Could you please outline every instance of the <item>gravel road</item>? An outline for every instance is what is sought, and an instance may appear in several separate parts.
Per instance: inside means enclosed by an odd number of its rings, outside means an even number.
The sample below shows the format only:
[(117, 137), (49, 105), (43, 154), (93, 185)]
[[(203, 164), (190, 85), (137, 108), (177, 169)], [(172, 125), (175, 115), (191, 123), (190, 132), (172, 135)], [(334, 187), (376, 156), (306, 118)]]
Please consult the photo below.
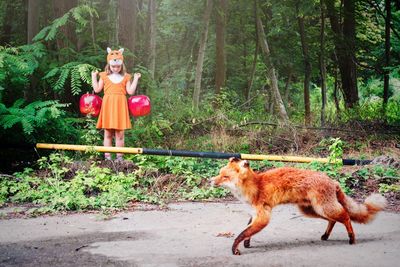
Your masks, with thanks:
[[(329, 241), (321, 241), (320, 237), (323, 233), (327, 224), (324, 220), (306, 218), (301, 215), (294, 206), (286, 205), (277, 207), (273, 210), (271, 222), (264, 230), (253, 237), (251, 247), (247, 249), (240, 245), (241, 256), (231, 256), (231, 246), (234, 239), (245, 227), (249, 218), (243, 205), (236, 201), (220, 203), (195, 203), (189, 202), (169, 204), (166, 210), (138, 210), (120, 213), (106, 220), (97, 214), (76, 214), (60, 216), (49, 216), (25, 219), (0, 219), (0, 266), (214, 266), (342, 266), (400, 266), (400, 214), (383, 212), (371, 224), (365, 225), (353, 224), (357, 240), (357, 245), (349, 245), (347, 234), (343, 225), (337, 224), (333, 231)], [(0, 213), (7, 212), (0, 209)]]

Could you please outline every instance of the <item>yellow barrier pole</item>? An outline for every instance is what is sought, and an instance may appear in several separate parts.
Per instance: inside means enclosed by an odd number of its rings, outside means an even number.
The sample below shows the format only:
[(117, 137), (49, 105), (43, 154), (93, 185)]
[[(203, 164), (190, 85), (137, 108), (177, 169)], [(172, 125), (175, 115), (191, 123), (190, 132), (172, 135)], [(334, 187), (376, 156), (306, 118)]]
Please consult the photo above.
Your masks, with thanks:
[[(244, 154), (241, 154), (241, 159), (252, 160), (264, 160), (275, 161), (292, 162), (309, 163), (314, 161), (319, 162), (325, 163), (329, 163), (329, 159), (327, 158), (313, 158), (309, 157), (289, 156), (268, 155)], [(341, 162), (341, 159), (337, 160)]]
[[(66, 150), (83, 151), (88, 151), (92, 150), (105, 153), (105, 152), (112, 153), (141, 154), (153, 155), (170, 156), (192, 157), (211, 158), (226, 159), (233, 157), (249, 160), (266, 160), (273, 161), (292, 162), (309, 163), (315, 161), (323, 163), (329, 163), (329, 158), (317, 158), (293, 156), (265, 155), (248, 154), (232, 153), (210, 152), (187, 151), (183, 150), (171, 150), (153, 149), (141, 148), (119, 147), (90, 146), (84, 145), (56, 144), (37, 143), (36, 147), (42, 149)], [(342, 159), (338, 159), (337, 162), (343, 161)]]
[(138, 154), (142, 154), (144, 149), (140, 148), (118, 147), (93, 146), (81, 145), (58, 144), (53, 144), (39, 143), (35, 147), (42, 149), (64, 150), (83, 151), (87, 151), (94, 150), (100, 152), (117, 153)]

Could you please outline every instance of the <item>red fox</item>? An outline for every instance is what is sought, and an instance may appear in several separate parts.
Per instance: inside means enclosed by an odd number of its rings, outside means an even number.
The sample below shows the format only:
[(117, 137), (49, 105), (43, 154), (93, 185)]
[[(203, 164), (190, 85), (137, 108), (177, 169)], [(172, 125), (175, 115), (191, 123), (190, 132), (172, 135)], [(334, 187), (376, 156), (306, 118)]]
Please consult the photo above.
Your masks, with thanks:
[(336, 222), (343, 223), (348, 233), (350, 244), (355, 244), (355, 235), (352, 226), (351, 221), (359, 223), (368, 223), (374, 218), (377, 212), (383, 210), (386, 205), (386, 199), (382, 196), (378, 194), (374, 194), (368, 197), (363, 204), (359, 204), (343, 193), (338, 182), (331, 179), (325, 174), (309, 170), (299, 169), (288, 167), (278, 168), (259, 173), (253, 171), (250, 167), (248, 161), (235, 158), (230, 158), (227, 166), (221, 168), (219, 175), (211, 179), (213, 185), (227, 187), (240, 200), (248, 204), (252, 207), (254, 214), (251, 218), (246, 229), (239, 234), (232, 245), (232, 253), (235, 255), (241, 255), (238, 249), (240, 242), (244, 241), (244, 247), (250, 247), (250, 237), (262, 230), (269, 222), (272, 208), (279, 204), (291, 203), (297, 204), (301, 212), (310, 217), (326, 219), (329, 223), (325, 232), (321, 237), (322, 240), (327, 240)]

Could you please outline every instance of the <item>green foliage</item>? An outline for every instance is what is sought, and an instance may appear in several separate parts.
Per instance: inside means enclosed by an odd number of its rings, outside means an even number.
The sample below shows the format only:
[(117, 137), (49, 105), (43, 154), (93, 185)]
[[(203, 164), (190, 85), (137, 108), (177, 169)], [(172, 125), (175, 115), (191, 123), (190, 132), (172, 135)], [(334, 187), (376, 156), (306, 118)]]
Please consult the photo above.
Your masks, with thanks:
[(6, 91), (10, 90), (10, 88), (15, 88), (14, 94), (16, 94), (17, 90), (21, 90), (29, 83), (29, 78), (39, 66), (39, 60), (45, 56), (45, 46), (40, 43), (16, 47), (4, 46), (0, 46), (0, 103), (4, 103), (4, 95)]
[(71, 9), (62, 16), (54, 20), (50, 25), (45, 27), (34, 37), (33, 41), (40, 41), (42, 40), (47, 41), (51, 41), (55, 39), (61, 31), (60, 32), (61, 27), (65, 26), (69, 22), (72, 17), (77, 24), (77, 32), (81, 32), (87, 25), (90, 17), (98, 17), (97, 11), (91, 7), (87, 5), (81, 5)]
[[(222, 163), (217, 161), (209, 160), (171, 158), (150, 156), (134, 156), (133, 160), (139, 167), (137, 171), (127, 173), (117, 172), (105, 167), (101, 167), (94, 161), (88, 169), (83, 168), (73, 173), (70, 168), (74, 162), (70, 157), (59, 153), (53, 153), (48, 157), (43, 157), (38, 160), (39, 171), (28, 169), (14, 174), (15, 180), (7, 176), (0, 176), (0, 205), (9, 202), (21, 203), (30, 202), (38, 204), (40, 208), (36, 208), (31, 212), (42, 213), (66, 210), (103, 209), (123, 208), (133, 201), (139, 201), (159, 203), (173, 199), (188, 199), (192, 200), (207, 199), (226, 196), (227, 191), (220, 188), (209, 187), (209, 178), (215, 176)], [(177, 181), (172, 180), (167, 184), (160, 184), (159, 179), (155, 179), (151, 174), (155, 172), (167, 175), (173, 175)]]
[(66, 84), (69, 79), (72, 95), (78, 95), (82, 93), (82, 88), (83, 86), (82, 81), (87, 85), (91, 85), (91, 72), (98, 69), (95, 66), (88, 64), (80, 62), (70, 62), (60, 67), (55, 67), (48, 72), (42, 79), (47, 81), (51, 84), (54, 91), (58, 93), (62, 93), (65, 92)]
[(24, 134), (27, 139), (35, 138), (34, 132), (37, 131), (52, 121), (58, 119), (66, 113), (62, 110), (69, 105), (67, 104), (62, 104), (57, 101), (52, 100), (46, 101), (36, 101), (23, 106), (25, 101), (22, 99), (18, 99), (11, 107), (7, 108), (4, 104), (0, 103), (0, 124), (3, 130), (9, 129), (17, 125), (20, 125)]

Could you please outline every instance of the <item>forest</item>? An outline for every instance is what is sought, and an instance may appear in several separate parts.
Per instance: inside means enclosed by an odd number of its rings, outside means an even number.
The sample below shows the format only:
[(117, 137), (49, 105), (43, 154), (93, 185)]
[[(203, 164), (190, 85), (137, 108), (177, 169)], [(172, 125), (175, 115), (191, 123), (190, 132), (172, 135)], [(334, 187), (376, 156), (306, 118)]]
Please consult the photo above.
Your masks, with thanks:
[[(95, 70), (102, 71), (106, 65), (107, 47), (114, 49), (124, 48), (124, 57), (128, 73), (142, 73), (136, 94), (147, 95), (151, 101), (152, 110), (150, 115), (131, 119), (134, 128), (125, 132), (125, 146), (171, 149), (313, 156), (328, 156), (333, 144), (341, 143), (340, 151), (349, 157), (372, 158), (383, 154), (399, 158), (400, 143), (400, 1), (380, 0), (315, 0), (311, 1), (289, 0), (275, 1), (265, 0), (65, 0), (0, 0), (0, 105), (1, 171), (8, 173), (20, 170), (41, 155), (48, 155), (43, 151), (32, 151), (36, 143), (102, 145), (102, 132), (95, 128), (96, 118), (84, 117), (79, 111), (79, 99), (84, 94), (93, 92), (90, 73)], [(172, 170), (182, 162), (173, 159), (156, 168)]]

